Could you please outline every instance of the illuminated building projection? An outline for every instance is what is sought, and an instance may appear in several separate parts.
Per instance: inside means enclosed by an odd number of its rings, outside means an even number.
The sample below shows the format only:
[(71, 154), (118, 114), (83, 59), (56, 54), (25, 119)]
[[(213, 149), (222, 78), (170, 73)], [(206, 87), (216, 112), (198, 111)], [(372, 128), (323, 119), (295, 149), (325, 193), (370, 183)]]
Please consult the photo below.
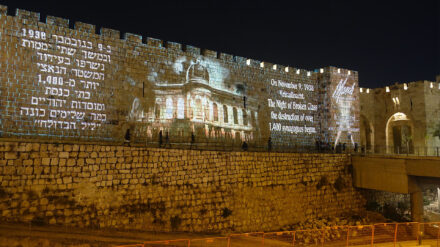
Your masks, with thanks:
[[(147, 77), (155, 97), (154, 106), (145, 111), (134, 110), (139, 105), (137, 97), (133, 102), (132, 113), (131, 117), (146, 124), (147, 137), (155, 140), (161, 130), (164, 136), (166, 132), (175, 139), (181, 140), (188, 139), (188, 135), (193, 134), (199, 138), (210, 139), (235, 140), (240, 143), (244, 141), (252, 141), (256, 136), (258, 113), (255, 99), (248, 98), (246, 106), (242, 101), (245, 96), (245, 85), (230, 78), (228, 69), (221, 66), (218, 61), (200, 56), (193, 58), (185, 56), (179, 56), (173, 61), (164, 61), (169, 66), (158, 68), (154, 65), (149, 66), (148, 60), (144, 63), (148, 72)], [(171, 77), (174, 81), (168, 81)]]

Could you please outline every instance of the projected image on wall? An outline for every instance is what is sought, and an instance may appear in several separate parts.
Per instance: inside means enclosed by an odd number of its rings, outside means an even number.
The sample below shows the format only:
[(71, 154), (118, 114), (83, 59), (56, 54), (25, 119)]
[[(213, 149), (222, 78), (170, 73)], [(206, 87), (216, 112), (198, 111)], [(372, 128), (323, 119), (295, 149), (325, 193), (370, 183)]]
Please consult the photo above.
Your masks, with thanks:
[(359, 114), (356, 112), (357, 108), (356, 104), (358, 103), (357, 98), (355, 92), (356, 85), (356, 81), (349, 75), (342, 77), (337, 75), (334, 79), (334, 87), (331, 94), (332, 108), (333, 115), (334, 127), (330, 128), (336, 135), (334, 141), (334, 145), (337, 146), (338, 144), (345, 143), (355, 146), (356, 141), (355, 140), (359, 134), (359, 120), (355, 117)]
[[(190, 142), (211, 143), (215, 145), (247, 143), (254, 147), (263, 148), (273, 147), (290, 148), (314, 147), (316, 142), (355, 143), (358, 136), (358, 109), (356, 94), (357, 76), (345, 78), (347, 73), (336, 73), (336, 68), (331, 68), (332, 73), (329, 78), (327, 73), (316, 73), (258, 61), (216, 52), (202, 52), (198, 49), (173, 44), (165, 48), (160, 40), (141, 45), (142, 37), (130, 35), (120, 44), (101, 39), (94, 35), (78, 38), (73, 30), (62, 33), (53, 28), (42, 31), (31, 29), (25, 25), (16, 28), (9, 47), (0, 51), (7, 60), (0, 62), (0, 66), (19, 66), (27, 71), (8, 70), (3, 76), (0, 87), (0, 135), (7, 137), (119, 142), (131, 142), (139, 144), (155, 144), (161, 141), (186, 144)], [(6, 54), (21, 54), (12, 57)]]
[(148, 71), (147, 80), (151, 87), (150, 95), (155, 101), (149, 100), (151, 106), (143, 105), (137, 97), (133, 101), (128, 118), (133, 121), (146, 123), (145, 130), (148, 138), (155, 139), (162, 133), (163, 137), (167, 135), (175, 139), (187, 139), (193, 135), (198, 139), (223, 139), (237, 142), (252, 141), (256, 137), (258, 114), (256, 100), (248, 97), (246, 93), (246, 82), (234, 80), (231, 75), (229, 70), (216, 61), (202, 56), (195, 58), (180, 56), (171, 61), (167, 60), (160, 63), (154, 63), (144, 62)]

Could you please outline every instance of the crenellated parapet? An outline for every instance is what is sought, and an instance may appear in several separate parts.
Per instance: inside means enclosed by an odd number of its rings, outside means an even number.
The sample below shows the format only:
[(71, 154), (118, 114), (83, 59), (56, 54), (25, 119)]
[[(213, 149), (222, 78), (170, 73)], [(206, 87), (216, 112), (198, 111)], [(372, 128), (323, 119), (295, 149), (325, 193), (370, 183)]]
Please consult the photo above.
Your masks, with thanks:
[[(167, 41), (149, 37), (143, 39), (142, 35), (127, 33), (123, 34), (121, 39), (121, 32), (117, 30), (102, 27), (98, 30), (95, 25), (77, 21), (73, 24), (73, 30), (88, 36), (92, 36), (95, 38), (111, 39), (114, 41), (124, 42), (133, 45), (137, 45), (165, 49), (170, 49), (174, 51), (186, 52), (195, 56), (201, 55), (206, 57), (213, 58), (230, 62), (234, 62), (240, 65), (252, 66), (251, 67), (268, 71), (274, 71), (282, 73), (299, 74), (304, 74), (307, 76), (311, 76), (316, 73), (319, 73), (319, 70), (310, 71), (303, 69), (282, 65), (279, 65), (268, 62), (256, 60), (200, 48), (189, 45), (183, 45), (175, 42)], [(69, 26), (70, 20), (63, 18), (47, 15), (45, 23), (40, 21), (40, 13), (19, 9), (17, 9), (15, 16), (9, 16), (26, 25), (41, 26), (49, 26), (59, 28), (70, 29)], [(4, 16), (7, 15), (7, 6), (3, 5), (0, 5), (0, 15)], [(346, 71), (345, 69), (338, 69)]]
[[(5, 49), (0, 50), (0, 68), (5, 68), (0, 81), (0, 114), (6, 116), (1, 120), (0, 136), (71, 140), (101, 140), (119, 142), (154, 143), (166, 134), (176, 143), (188, 143), (193, 135), (201, 142), (227, 142), (239, 146), (244, 142), (266, 147), (270, 141), (275, 146), (289, 145), (294, 148), (310, 148), (315, 146), (315, 142), (322, 140), (336, 144), (343, 142), (356, 146), (358, 127), (358, 90), (358, 72), (330, 66), (311, 71), (177, 43), (101, 27), (78, 21), (72, 23), (67, 19), (50, 16), (43, 23), (39, 13), (18, 9), (15, 16), (7, 16), (7, 6), (0, 6), (0, 43)], [(350, 110), (345, 112), (342, 108), (348, 106)]]
[(383, 87), (377, 88), (366, 88), (360, 87), (359, 90), (360, 93), (364, 93), (368, 94), (373, 92), (378, 94), (383, 93), (389, 93), (397, 91), (409, 91), (421, 89), (434, 90), (439, 90), (440, 92), (440, 82), (436, 82), (425, 80), (420, 80), (422, 81), (419, 81), (400, 83), (397, 82), (394, 84)]

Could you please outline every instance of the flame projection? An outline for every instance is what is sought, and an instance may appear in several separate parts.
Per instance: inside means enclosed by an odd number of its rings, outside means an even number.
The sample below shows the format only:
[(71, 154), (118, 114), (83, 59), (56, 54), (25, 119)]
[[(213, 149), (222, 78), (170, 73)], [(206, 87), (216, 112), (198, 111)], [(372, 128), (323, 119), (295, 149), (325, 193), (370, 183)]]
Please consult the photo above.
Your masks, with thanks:
[(327, 88), (326, 94), (324, 94), (324, 102), (328, 102), (327, 108), (329, 109), (328, 113), (324, 114), (325, 124), (324, 129), (327, 129), (326, 140), (334, 144), (335, 146), (339, 144), (349, 144), (354, 147), (360, 138), (359, 133), (359, 97), (357, 87), (357, 75), (352, 73), (342, 74), (335, 71), (328, 77), (322, 76), (321, 79), (321, 83), (325, 85), (329, 85)]

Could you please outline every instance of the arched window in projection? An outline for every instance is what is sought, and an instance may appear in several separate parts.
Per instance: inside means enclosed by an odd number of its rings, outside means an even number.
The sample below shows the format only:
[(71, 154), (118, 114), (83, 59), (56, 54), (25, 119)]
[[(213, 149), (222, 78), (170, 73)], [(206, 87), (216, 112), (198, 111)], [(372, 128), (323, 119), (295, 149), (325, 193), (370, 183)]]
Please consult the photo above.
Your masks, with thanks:
[(224, 123), (228, 123), (228, 117), (229, 119), (228, 112), (228, 107), (225, 105), (223, 105), (223, 111), (224, 119)]
[(234, 124), (238, 124), (238, 115), (237, 108), (235, 107), (233, 107), (233, 112)]
[(178, 98), (177, 105), (177, 118), (180, 119), (184, 119), (185, 111), (185, 106), (184, 99), (182, 98)]
[(242, 115), (243, 121), (243, 125), (247, 126), (248, 124), (247, 113), (245, 109), (242, 109)]
[(250, 114), (251, 112), (251, 124), (252, 126), (256, 126), (256, 115), (255, 117), (256, 113), (251, 111)]
[(235, 134), (235, 141), (238, 143), (242, 142), (241, 141), (241, 133), (238, 131), (236, 131)]
[(204, 103), (204, 121), (208, 121), (210, 120), (210, 116), (209, 112), (210, 111), (209, 107), (210, 109), (209, 105), (210, 107), (209, 101), (205, 100)]
[(155, 106), (155, 117), (156, 119), (160, 119), (160, 113), (161, 115), (160, 108), (160, 104), (156, 103)]
[(189, 119), (193, 119), (195, 115), (195, 110), (194, 101), (188, 97), (187, 100), (188, 104), (187, 111), (188, 117)]
[(202, 106), (202, 102), (200, 98), (197, 98), (196, 101), (196, 105), (195, 112), (194, 116), (195, 114), (196, 119), (202, 120), (203, 116)]
[(213, 103), (213, 121), (218, 121), (218, 107), (216, 103)]
[(173, 102), (172, 98), (167, 98), (166, 101), (166, 114), (165, 118), (168, 119), (172, 119), (173, 117)]

